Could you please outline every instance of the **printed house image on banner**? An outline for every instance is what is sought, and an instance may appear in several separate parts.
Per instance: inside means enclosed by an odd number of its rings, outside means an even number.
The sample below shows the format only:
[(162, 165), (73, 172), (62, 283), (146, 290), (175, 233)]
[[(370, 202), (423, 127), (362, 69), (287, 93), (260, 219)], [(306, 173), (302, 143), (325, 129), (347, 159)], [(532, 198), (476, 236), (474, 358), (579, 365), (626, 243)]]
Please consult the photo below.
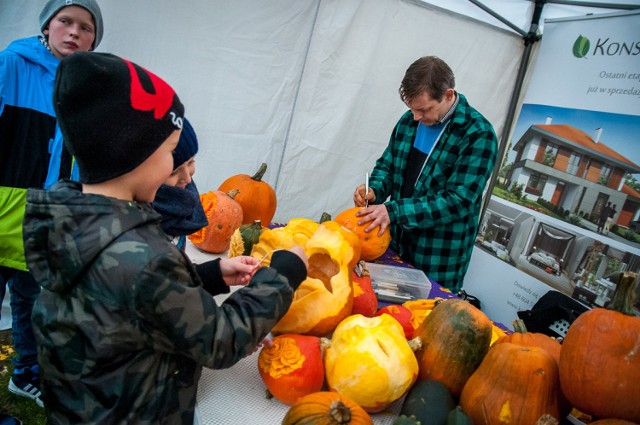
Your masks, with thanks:
[(613, 150), (600, 140), (603, 133), (603, 129), (596, 129), (593, 136), (567, 124), (552, 124), (549, 116), (545, 125), (531, 125), (512, 149), (517, 153), (510, 172), (510, 185), (521, 184), (525, 196), (532, 200), (542, 199), (565, 210), (584, 216), (590, 214), (598, 216), (602, 208), (609, 202), (616, 207), (616, 213), (613, 219), (616, 224), (627, 227), (640, 216), (640, 194), (625, 184), (625, 175), (640, 173), (640, 166)]
[(476, 242), (477, 247), (547, 284), (552, 288), (592, 306), (604, 306), (610, 299), (616, 286), (608, 279), (611, 274), (623, 271), (640, 272), (640, 256), (627, 251), (620, 244), (610, 245), (595, 239), (593, 233), (519, 205), (514, 204), (494, 196), (481, 222)]

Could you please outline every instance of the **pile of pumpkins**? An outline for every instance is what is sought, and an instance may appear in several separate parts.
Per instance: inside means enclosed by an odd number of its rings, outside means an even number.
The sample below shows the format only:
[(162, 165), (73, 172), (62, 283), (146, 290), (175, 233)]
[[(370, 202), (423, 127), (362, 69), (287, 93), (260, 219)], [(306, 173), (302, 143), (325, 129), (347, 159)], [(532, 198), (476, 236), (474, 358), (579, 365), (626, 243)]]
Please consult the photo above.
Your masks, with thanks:
[[(633, 307), (637, 275), (625, 272), (609, 308), (595, 308), (579, 316), (571, 325), (562, 344), (544, 334), (521, 331), (505, 335), (483, 312), (462, 299), (416, 300), (380, 309), (363, 261), (373, 261), (385, 252), (390, 242), (388, 229), (382, 237), (357, 225), (356, 208), (345, 210), (334, 218), (324, 217), (319, 221), (294, 217), (286, 226), (268, 229), (276, 208), (275, 192), (260, 179), (266, 169), (265, 163), (254, 176), (241, 175), (230, 178), (215, 193), (200, 195), (210, 225), (190, 237), (193, 244), (207, 252), (228, 252), (228, 256), (252, 255), (268, 266), (272, 252), (301, 245), (309, 258), (308, 277), (295, 292), (291, 307), (273, 329), (273, 347), (263, 347), (258, 357), (258, 371), (271, 396), (291, 407), (282, 424), (372, 424), (370, 414), (382, 411), (404, 396), (401, 414), (395, 424), (505, 424), (522, 425), (559, 422), (574, 408), (597, 419), (593, 424), (608, 425), (640, 424), (640, 319), (634, 315)], [(552, 422), (537, 422), (542, 418)]]
[[(505, 334), (480, 310), (467, 302), (456, 298), (441, 300), (415, 300), (378, 310), (374, 291), (361, 261), (362, 241), (334, 220), (319, 223), (306, 219), (293, 219), (283, 228), (263, 229), (251, 252), (261, 258), (276, 249), (301, 245), (309, 257), (309, 276), (296, 291), (291, 308), (273, 329), (273, 346), (262, 348), (257, 361), (258, 371), (269, 393), (291, 408), (282, 423), (372, 424), (370, 415), (388, 409), (390, 405), (404, 397), (396, 424), (536, 424), (541, 418), (559, 422), (574, 408), (601, 419), (598, 424), (640, 424), (640, 318), (604, 308), (597, 308), (584, 313), (571, 325), (563, 344), (546, 335), (525, 331)], [(634, 293), (637, 277), (631, 274), (619, 283), (618, 298), (626, 298), (625, 306), (633, 301), (628, 294)]]

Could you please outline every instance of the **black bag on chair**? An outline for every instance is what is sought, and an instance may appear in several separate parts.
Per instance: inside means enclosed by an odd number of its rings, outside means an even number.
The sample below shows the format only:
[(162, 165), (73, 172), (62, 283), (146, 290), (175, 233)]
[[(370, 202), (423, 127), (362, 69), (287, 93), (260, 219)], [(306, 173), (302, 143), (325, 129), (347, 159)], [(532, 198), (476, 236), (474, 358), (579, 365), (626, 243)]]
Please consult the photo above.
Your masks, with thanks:
[(529, 332), (542, 333), (552, 337), (564, 337), (571, 323), (581, 314), (591, 309), (577, 300), (555, 290), (551, 290), (542, 296), (534, 305), (531, 310), (517, 312), (518, 316), (524, 323)]

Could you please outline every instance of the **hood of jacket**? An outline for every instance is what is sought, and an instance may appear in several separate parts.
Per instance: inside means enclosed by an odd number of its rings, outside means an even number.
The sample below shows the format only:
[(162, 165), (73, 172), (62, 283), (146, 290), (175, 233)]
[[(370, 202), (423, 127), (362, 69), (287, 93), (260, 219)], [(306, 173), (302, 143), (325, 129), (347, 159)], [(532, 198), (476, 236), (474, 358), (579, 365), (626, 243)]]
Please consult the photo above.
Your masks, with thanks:
[(61, 181), (47, 191), (30, 189), (27, 194), (27, 203), (23, 225), (23, 236), (25, 244), (25, 255), (28, 267), (36, 280), (44, 287), (53, 292), (66, 292), (72, 289), (102, 251), (123, 234), (141, 226), (156, 228), (159, 235), (164, 235), (160, 227), (160, 216), (149, 204), (120, 200), (99, 195), (83, 194), (81, 184), (70, 181)]
[(53, 55), (40, 41), (38, 36), (31, 37), (15, 40), (9, 44), (3, 52), (16, 54), (26, 61), (42, 68), (54, 78), (60, 60)]

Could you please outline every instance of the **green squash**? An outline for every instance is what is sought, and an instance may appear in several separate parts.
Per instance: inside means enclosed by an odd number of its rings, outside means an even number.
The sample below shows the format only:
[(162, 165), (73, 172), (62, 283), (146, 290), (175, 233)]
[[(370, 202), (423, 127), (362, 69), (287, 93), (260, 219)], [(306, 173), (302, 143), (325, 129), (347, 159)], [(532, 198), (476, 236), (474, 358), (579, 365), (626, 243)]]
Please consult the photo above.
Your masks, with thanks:
[(231, 237), (228, 253), (229, 258), (242, 255), (246, 256), (250, 255), (254, 244), (258, 242), (261, 235), (264, 229), (261, 224), (261, 220), (256, 220), (252, 223), (244, 224), (237, 228)]
[(456, 407), (454, 401), (446, 386), (439, 381), (431, 380), (426, 380), (415, 383), (409, 391), (405, 399), (401, 408), (400, 414), (409, 417), (413, 416), (420, 422), (424, 424), (435, 425), (446, 425), (449, 412)]
[(473, 425), (473, 421), (471, 419), (467, 414), (463, 412), (460, 406), (458, 406), (449, 412), (446, 424), (449, 425)]
[(414, 416), (409, 417), (404, 415), (400, 415), (394, 422), (393, 425), (421, 425), (421, 421), (420, 423)]

